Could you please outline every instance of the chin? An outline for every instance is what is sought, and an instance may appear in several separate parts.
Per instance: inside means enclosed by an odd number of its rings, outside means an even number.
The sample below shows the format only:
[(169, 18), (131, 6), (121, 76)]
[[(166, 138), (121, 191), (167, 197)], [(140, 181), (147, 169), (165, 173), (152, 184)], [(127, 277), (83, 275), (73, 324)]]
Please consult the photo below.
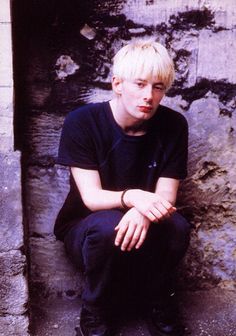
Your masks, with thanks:
[(142, 119), (147, 120), (151, 119), (153, 117), (154, 113), (145, 113), (144, 115), (143, 113)]

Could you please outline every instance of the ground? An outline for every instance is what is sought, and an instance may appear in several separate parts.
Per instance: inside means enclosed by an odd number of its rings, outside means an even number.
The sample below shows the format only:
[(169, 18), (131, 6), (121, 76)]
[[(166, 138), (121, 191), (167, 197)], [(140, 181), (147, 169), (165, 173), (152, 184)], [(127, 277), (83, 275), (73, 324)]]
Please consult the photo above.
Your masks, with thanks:
[[(181, 310), (190, 336), (236, 336), (236, 292), (218, 288), (214, 289), (180, 293)], [(79, 323), (79, 314), (81, 302), (78, 298), (60, 297), (62, 298), (53, 298), (43, 299), (33, 304), (33, 314), (31, 335), (36, 336), (76, 336), (75, 328)], [(141, 318), (135, 319), (131, 316), (127, 317), (122, 316), (119, 321), (116, 336), (149, 336), (145, 321)]]

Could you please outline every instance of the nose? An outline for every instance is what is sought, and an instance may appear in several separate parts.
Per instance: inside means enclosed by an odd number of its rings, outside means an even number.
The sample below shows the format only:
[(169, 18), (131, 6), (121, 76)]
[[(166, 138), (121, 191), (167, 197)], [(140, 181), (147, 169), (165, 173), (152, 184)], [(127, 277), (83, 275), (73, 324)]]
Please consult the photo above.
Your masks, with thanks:
[(144, 93), (143, 97), (144, 101), (152, 101), (153, 93), (153, 89), (151, 84), (147, 84), (144, 89)]

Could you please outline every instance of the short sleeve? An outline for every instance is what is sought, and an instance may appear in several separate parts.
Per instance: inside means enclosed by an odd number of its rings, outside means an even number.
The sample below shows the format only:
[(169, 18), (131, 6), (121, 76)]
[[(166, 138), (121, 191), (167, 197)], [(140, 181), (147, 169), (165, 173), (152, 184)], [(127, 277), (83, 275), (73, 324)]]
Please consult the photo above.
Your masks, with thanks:
[(69, 113), (64, 122), (61, 135), (59, 149), (58, 154), (57, 163), (62, 165), (71, 166), (87, 169), (97, 169), (97, 162), (94, 141), (92, 138), (91, 131), (89, 125), (88, 119), (84, 118), (82, 114), (80, 116), (79, 109)]
[(178, 179), (183, 179), (187, 177), (187, 172), (188, 150), (188, 126), (187, 122), (185, 118), (181, 116), (177, 123), (170, 128), (168, 136), (171, 141), (168, 146), (164, 147), (164, 156), (165, 158), (163, 168), (160, 174), (161, 177), (166, 177)]

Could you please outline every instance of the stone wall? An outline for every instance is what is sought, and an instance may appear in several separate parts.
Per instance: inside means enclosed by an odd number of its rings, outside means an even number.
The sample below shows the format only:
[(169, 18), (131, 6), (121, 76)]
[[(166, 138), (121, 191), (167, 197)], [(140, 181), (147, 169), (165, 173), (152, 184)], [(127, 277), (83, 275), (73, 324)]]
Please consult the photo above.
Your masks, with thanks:
[(1, 230), (0, 239), (0, 335), (5, 336), (23, 336), (28, 335), (28, 319), (27, 315), (28, 293), (28, 288), (26, 276), (26, 261), (24, 245), (22, 214), (21, 187), (21, 175), (20, 152), (14, 151), (13, 122), (13, 83), (12, 60), (11, 18), (10, 15), (10, 0), (1, 1), (0, 22), (0, 41), (1, 46), (0, 53), (0, 174), (1, 178), (0, 191), (0, 210), (1, 214), (0, 223)]
[(168, 47), (174, 59), (177, 73), (176, 81), (163, 103), (183, 113), (189, 122), (190, 130), (189, 159), (189, 176), (182, 185), (179, 197), (179, 207), (193, 225), (191, 246), (182, 269), (182, 279), (189, 288), (206, 288), (217, 284), (232, 288), (235, 277), (235, 211), (236, 171), (235, 166), (236, 152), (235, 145), (236, 47), (236, 7), (233, 0), (169, 1), (122, 0), (118, 1), (33, 1), (22, 0), (21, 3), (13, 0), (13, 12), (15, 16), (15, 44), (17, 60), (16, 73), (16, 125), (17, 147), (22, 151), (23, 161), (23, 191), (30, 253), (31, 285), (32, 294), (48, 295), (54, 293), (62, 293), (70, 296), (80, 292), (80, 279), (76, 271), (67, 261), (62, 244), (54, 239), (53, 232), (54, 220), (68, 190), (68, 170), (55, 164), (61, 128), (65, 115), (72, 109), (85, 103), (109, 99), (112, 94), (110, 84), (110, 68), (112, 56), (121, 45), (136, 37), (153, 36)]

